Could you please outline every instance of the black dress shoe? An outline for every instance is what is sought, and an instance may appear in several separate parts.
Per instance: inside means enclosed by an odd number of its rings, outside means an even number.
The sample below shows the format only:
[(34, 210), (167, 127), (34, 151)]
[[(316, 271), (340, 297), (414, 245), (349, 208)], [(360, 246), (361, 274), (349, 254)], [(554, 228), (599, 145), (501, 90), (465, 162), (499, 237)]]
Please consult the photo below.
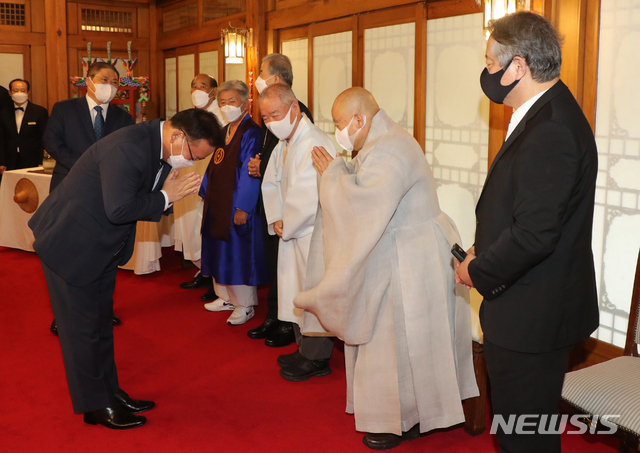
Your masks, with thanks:
[(58, 332), (56, 320), (54, 318), (51, 324), (50, 328), (50, 332), (57, 336), (58, 336)]
[(250, 338), (255, 339), (264, 339), (268, 337), (270, 333), (276, 329), (280, 323), (279, 319), (266, 318), (263, 323), (259, 326), (255, 328), (249, 330), (247, 334)]
[(314, 376), (320, 377), (325, 376), (331, 373), (331, 370), (329, 364), (329, 360), (309, 360), (303, 357), (301, 359), (286, 367), (280, 369), (280, 375), (285, 379), (294, 382), (304, 381)]
[(282, 368), (286, 367), (293, 364), (299, 360), (304, 358), (301, 353), (297, 349), (294, 353), (283, 355), (278, 356), (277, 361), (278, 365)]
[(213, 287), (211, 287), (207, 292), (199, 298), (203, 301), (207, 301), (209, 302), (218, 299), (218, 297), (216, 293), (215, 292)]
[(114, 314), (113, 313), (112, 321), (112, 325), (115, 326), (120, 325), (122, 322), (120, 318)]
[(120, 406), (130, 412), (134, 413), (138, 413), (146, 411), (155, 407), (155, 403), (152, 401), (141, 400), (137, 400), (130, 398), (126, 392), (120, 389), (113, 395), (115, 399)]
[(292, 323), (288, 322), (280, 322), (276, 329), (273, 330), (267, 337), (265, 341), (265, 345), (272, 347), (283, 347), (295, 342), (295, 336)]
[(111, 429), (128, 429), (138, 427), (142, 425), (146, 422), (146, 417), (135, 415), (118, 406), (113, 407), (109, 407), (95, 411), (84, 413), (84, 422), (93, 425), (99, 424)]
[(199, 272), (191, 281), (187, 282), (180, 283), (180, 287), (184, 289), (195, 289), (203, 287), (213, 288), (213, 282), (211, 277), (205, 277)]
[(402, 436), (388, 433), (366, 433), (363, 438), (363, 443), (370, 448), (377, 450), (387, 450), (396, 447), (406, 440), (413, 440), (420, 436), (419, 424), (417, 424), (408, 431), (402, 433)]

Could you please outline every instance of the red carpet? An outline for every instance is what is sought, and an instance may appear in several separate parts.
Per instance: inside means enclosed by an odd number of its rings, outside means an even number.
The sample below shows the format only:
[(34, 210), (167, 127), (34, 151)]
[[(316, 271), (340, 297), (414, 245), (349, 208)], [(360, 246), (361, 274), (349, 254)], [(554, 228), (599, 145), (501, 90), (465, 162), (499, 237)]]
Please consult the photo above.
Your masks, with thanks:
[[(331, 362), (333, 374), (294, 384), (279, 377), (276, 359), (279, 354), (294, 352), (295, 346), (275, 350), (247, 337), (247, 330), (258, 325), (264, 316), (266, 289), (260, 291), (261, 304), (256, 317), (244, 326), (229, 326), (225, 322), (230, 312), (212, 313), (205, 311), (198, 297), (205, 291), (179, 289), (178, 283), (190, 279), (195, 271), (183, 271), (172, 249), (163, 249), (162, 271), (146, 276), (120, 270), (115, 298), (115, 310), (124, 323), (115, 329), (117, 362), (121, 387), (134, 397), (154, 400), (158, 407), (146, 413), (148, 421), (143, 427), (126, 431), (116, 431), (84, 424), (81, 415), (73, 414), (66, 384), (58, 339), (48, 331), (52, 316), (44, 279), (36, 254), (0, 247), (0, 380), (1, 390), (0, 417), (0, 452), (140, 452), (284, 452), (372, 452), (361, 443), (362, 433), (356, 432), (353, 416), (345, 414), (345, 383), (343, 354), (335, 349)], [(474, 439), (459, 428), (429, 434), (392, 450), (400, 452), (498, 452), (488, 432)], [(563, 442), (564, 453), (616, 452), (619, 442), (607, 436), (564, 435)]]

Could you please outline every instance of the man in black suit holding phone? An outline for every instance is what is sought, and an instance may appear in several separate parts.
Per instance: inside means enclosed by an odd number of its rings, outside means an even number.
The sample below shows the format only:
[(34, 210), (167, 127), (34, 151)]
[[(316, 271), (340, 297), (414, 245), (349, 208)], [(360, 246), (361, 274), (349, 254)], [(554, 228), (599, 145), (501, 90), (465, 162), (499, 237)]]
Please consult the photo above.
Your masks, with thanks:
[[(102, 138), (121, 128), (134, 124), (133, 118), (129, 113), (110, 103), (116, 94), (119, 83), (119, 74), (114, 66), (103, 62), (96, 62), (89, 67), (86, 78), (87, 90), (86, 96), (64, 100), (56, 103), (53, 107), (51, 115), (44, 135), (45, 149), (56, 161), (50, 185), (50, 193), (59, 185), (82, 154), (92, 145)], [(54, 318), (50, 328), (52, 333), (57, 334), (57, 326)], [(120, 319), (114, 315), (113, 320), (114, 326), (120, 324)]]
[(490, 100), (515, 108), (506, 139), (490, 168), (476, 210), (477, 224), (475, 244), (458, 268), (456, 280), (476, 288), (484, 298), (480, 312), (494, 415), (508, 421), (510, 417), (527, 415), (526, 435), (506, 432), (501, 427), (496, 431), (501, 452), (560, 452), (560, 434), (539, 434), (550, 425), (549, 418), (557, 414), (569, 352), (576, 343), (589, 337), (598, 325), (598, 310), (591, 240), (597, 163), (597, 150), (592, 130), (574, 97), (560, 79), (561, 47), (557, 32), (545, 18), (530, 12), (518, 12), (489, 23), (490, 38), (487, 43), (486, 68), (480, 77), (483, 90)]
[(7, 170), (36, 167), (42, 164), (44, 150), (43, 137), (48, 118), (47, 109), (29, 101), (30, 82), (20, 79), (13, 79), (9, 85), (9, 92), (13, 101), (11, 108), (0, 110), (0, 174)]
[(198, 191), (200, 184), (200, 176), (192, 172), (179, 178), (176, 171), (208, 156), (224, 142), (220, 126), (212, 113), (203, 110), (191, 109), (177, 113), (170, 121), (154, 120), (122, 129), (95, 143), (80, 157), (64, 180), (44, 201), (28, 223), (35, 236), (34, 248), (41, 261), (58, 327), (67, 380), (75, 413), (84, 413), (84, 422), (91, 424), (101, 424), (114, 430), (141, 426), (147, 419), (134, 414), (153, 408), (154, 402), (132, 399), (119, 386), (114, 357), (112, 306), (118, 266), (127, 262), (133, 253), (136, 224), (139, 220), (158, 221), (172, 203)]

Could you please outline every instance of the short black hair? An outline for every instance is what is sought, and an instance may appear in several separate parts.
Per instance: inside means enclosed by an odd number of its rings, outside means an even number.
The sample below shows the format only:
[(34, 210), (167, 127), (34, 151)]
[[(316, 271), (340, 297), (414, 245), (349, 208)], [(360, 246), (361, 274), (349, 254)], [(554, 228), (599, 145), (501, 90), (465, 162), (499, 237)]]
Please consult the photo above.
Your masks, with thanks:
[(102, 62), (96, 62), (89, 66), (87, 73), (87, 78), (92, 78), (99, 72), (103, 69), (110, 69), (116, 72), (118, 78), (120, 77), (119, 73), (115, 66), (108, 63)]
[(172, 126), (183, 131), (190, 139), (197, 140), (204, 139), (213, 147), (223, 147), (225, 143), (224, 135), (222, 131), (222, 127), (215, 115), (207, 110), (192, 108), (176, 113), (170, 120)]
[(12, 84), (15, 82), (22, 82), (26, 83), (27, 87), (27, 91), (30, 92), (30, 85), (29, 81), (22, 79), (13, 79), (9, 84), (9, 86), (8, 91), (11, 92), (12, 88)]

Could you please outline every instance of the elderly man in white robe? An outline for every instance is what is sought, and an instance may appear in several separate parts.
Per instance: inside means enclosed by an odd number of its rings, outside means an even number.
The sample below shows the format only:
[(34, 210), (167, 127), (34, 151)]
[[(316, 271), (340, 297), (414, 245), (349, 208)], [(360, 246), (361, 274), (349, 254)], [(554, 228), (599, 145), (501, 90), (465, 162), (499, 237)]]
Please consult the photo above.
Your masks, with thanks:
[(294, 323), (294, 329), (299, 347), (298, 351), (279, 357), (280, 373), (283, 378), (294, 382), (306, 380), (313, 376), (321, 377), (331, 373), (329, 361), (333, 347), (333, 335), (323, 332), (311, 338), (302, 336), (299, 327), (303, 310), (294, 308), (293, 298), (304, 289), (310, 245), (318, 208), (318, 173), (314, 167), (311, 155), (313, 147), (322, 146), (333, 158), (336, 154), (333, 143), (327, 135), (317, 127), (303, 114), (290, 86), (280, 83), (268, 86), (259, 97), (260, 110), (265, 125), (280, 141), (272, 153), (265, 171), (262, 187), (263, 200), (269, 233), (280, 237), (278, 252), (277, 272), (278, 296), (278, 320)]
[[(315, 274), (310, 264), (307, 278), (320, 280), (314, 288), (298, 295), (293, 304), (316, 315), (323, 327), (345, 341), (347, 388), (347, 412), (355, 415), (356, 429), (366, 433), (362, 441), (372, 449), (389, 449), (431, 430), (464, 422), (462, 400), (478, 395), (472, 363), (470, 313), (466, 289), (455, 289), (453, 257), (450, 253), (451, 244), (461, 240), (451, 219), (440, 210), (433, 176), (420, 147), (413, 137), (392, 120), (364, 88), (347, 89), (337, 97), (332, 110), (337, 142), (346, 149), (359, 152), (349, 164), (340, 158), (335, 159), (320, 147), (313, 150), (312, 157), (320, 174), (319, 193), (322, 215), (324, 261)], [(312, 330), (303, 319), (303, 332)]]

